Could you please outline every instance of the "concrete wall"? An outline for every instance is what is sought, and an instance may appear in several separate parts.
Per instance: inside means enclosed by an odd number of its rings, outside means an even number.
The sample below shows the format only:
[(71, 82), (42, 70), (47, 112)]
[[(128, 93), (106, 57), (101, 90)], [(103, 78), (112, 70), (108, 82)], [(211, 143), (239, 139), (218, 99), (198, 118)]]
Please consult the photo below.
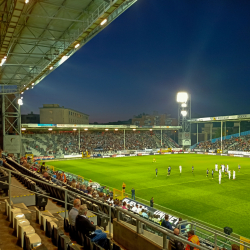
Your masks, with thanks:
[(89, 119), (88, 115), (69, 109), (62, 107), (51, 107), (47, 106), (44, 108), (40, 108), (40, 123), (43, 124), (89, 124)]
[(140, 234), (137, 234), (134, 230), (120, 222), (118, 222), (116, 218), (113, 221), (113, 235), (114, 241), (115, 241), (120, 245), (127, 250), (162, 250), (162, 247), (161, 247), (148, 239), (148, 238)]

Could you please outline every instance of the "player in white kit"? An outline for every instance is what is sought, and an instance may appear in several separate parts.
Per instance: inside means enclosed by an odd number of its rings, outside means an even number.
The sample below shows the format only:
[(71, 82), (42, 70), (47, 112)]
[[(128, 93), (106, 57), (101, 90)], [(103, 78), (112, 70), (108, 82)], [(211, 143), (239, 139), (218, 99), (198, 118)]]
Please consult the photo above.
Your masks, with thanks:
[(221, 169), (219, 169), (219, 175), (221, 175)]
[(224, 172), (224, 170), (225, 166), (223, 164), (222, 166), (222, 172)]
[(236, 176), (234, 169), (233, 172), (233, 179), (234, 181), (236, 177), (235, 174)]
[(221, 174), (219, 172), (219, 184), (221, 184)]
[(228, 175), (230, 181), (231, 176), (231, 172), (232, 171), (228, 170)]
[(182, 173), (182, 166), (179, 166), (180, 174)]
[(215, 164), (215, 171), (218, 171), (218, 164)]

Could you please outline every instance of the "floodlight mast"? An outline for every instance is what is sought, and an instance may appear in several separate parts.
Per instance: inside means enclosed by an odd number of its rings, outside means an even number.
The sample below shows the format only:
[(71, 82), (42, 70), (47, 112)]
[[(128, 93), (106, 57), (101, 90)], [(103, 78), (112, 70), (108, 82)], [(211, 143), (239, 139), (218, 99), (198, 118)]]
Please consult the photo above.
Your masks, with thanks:
[(178, 144), (184, 148), (190, 147), (191, 145), (191, 126), (188, 120), (191, 119), (191, 95), (186, 92), (179, 92), (177, 93), (178, 113), (178, 126), (181, 126), (182, 128), (178, 133)]

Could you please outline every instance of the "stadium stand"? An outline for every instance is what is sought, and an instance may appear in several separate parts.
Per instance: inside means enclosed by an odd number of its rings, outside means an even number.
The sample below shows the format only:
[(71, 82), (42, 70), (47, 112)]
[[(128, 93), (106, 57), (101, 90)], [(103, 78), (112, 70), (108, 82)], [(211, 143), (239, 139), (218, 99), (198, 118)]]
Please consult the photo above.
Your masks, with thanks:
[[(246, 151), (250, 151), (250, 135), (244, 135), (246, 136), (234, 137), (233, 137), (229, 139), (224, 139), (222, 142), (222, 149), (225, 150)], [(218, 140), (214, 142), (210, 141), (201, 142), (197, 144), (195, 148), (198, 149), (211, 150), (215, 149), (220, 149), (221, 147), (221, 142), (222, 141)]]
[[(36, 156), (45, 155), (43, 156), (52, 155), (59, 155), (63, 154), (68, 155), (76, 153), (79, 153), (79, 149), (78, 134), (71, 132), (60, 132), (62, 133), (38, 134), (23, 134), (22, 142), (24, 147), (24, 152), (29, 152)], [(81, 146), (80, 151), (87, 151), (91, 153), (93, 152), (100, 151), (105, 152), (109, 151), (114, 152), (124, 149), (124, 136), (123, 131), (113, 131), (115, 132), (107, 131), (103, 132), (97, 131), (87, 131), (80, 134), (80, 144)], [(151, 149), (154, 148), (158, 148), (160, 145), (158, 135), (154, 134), (156, 132), (144, 131), (130, 131), (126, 133), (126, 145), (125, 150), (141, 150), (147, 148)], [(166, 146), (178, 146), (164, 133), (164, 138)]]
[[(180, 148), (180, 147), (173, 139), (168, 136), (168, 132), (167, 131), (163, 131), (162, 134), (163, 147), (168, 148)], [(155, 131), (155, 135), (158, 139), (160, 142), (161, 138), (161, 132), (159, 131)]]

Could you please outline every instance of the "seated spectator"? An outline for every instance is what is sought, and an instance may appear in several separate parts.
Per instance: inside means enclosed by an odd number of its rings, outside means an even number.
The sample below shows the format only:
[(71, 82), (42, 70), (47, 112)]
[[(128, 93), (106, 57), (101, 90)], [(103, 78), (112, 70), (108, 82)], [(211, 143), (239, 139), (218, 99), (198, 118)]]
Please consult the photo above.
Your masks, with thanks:
[[(76, 218), (78, 214), (79, 206), (80, 208), (81, 203), (79, 199), (75, 199), (73, 203), (73, 208), (70, 210), (69, 214), (68, 218), (69, 216), (69, 222), (73, 227), (75, 224)], [(86, 208), (86, 205), (85, 206)]]
[(80, 188), (79, 182), (76, 186), (77, 189), (81, 189)]
[[(170, 237), (169, 241), (169, 245), (168, 249), (171, 250), (184, 250), (184, 244), (181, 242), (175, 239)], [(179, 236), (179, 230), (180, 229), (176, 228), (174, 230), (174, 235)]]
[(72, 182), (71, 185), (71, 187), (76, 188), (76, 182)]
[(232, 244), (232, 250), (240, 250), (240, 247), (238, 245), (234, 244)]
[(133, 207), (132, 210), (133, 212), (137, 213), (138, 207), (138, 205), (137, 205)]
[(47, 172), (44, 172), (43, 174), (43, 178), (47, 179), (48, 175), (49, 176)]
[(139, 208), (138, 206), (137, 213), (141, 214), (142, 208), (142, 206), (140, 206)]
[(142, 211), (142, 215), (141, 213), (142, 217), (147, 218), (149, 218), (149, 216), (143, 208)]
[(169, 217), (168, 215), (165, 215), (165, 221), (164, 219), (161, 225), (162, 226), (170, 230), (173, 230), (172, 224), (168, 221)]
[[(185, 232), (186, 226), (185, 225), (181, 225), (181, 233), (184, 234)], [(178, 224), (182, 222), (182, 218), (179, 218), (179, 220)]]
[(124, 200), (122, 208), (123, 209), (127, 210), (126, 203)]
[(66, 176), (64, 172), (62, 172), (61, 177), (63, 179), (61, 179), (65, 184), (67, 181)]
[(80, 191), (84, 192), (85, 190), (85, 185), (81, 185), (80, 187)]
[(82, 204), (79, 208), (78, 216), (76, 217), (76, 221), (75, 226), (76, 224), (76, 229), (82, 233), (84, 235), (89, 236), (90, 234), (90, 232), (92, 232), (96, 230), (96, 226), (93, 225), (93, 222), (90, 222), (89, 218), (86, 216), (87, 214), (88, 209), (83, 205)]
[[(190, 230), (188, 233), (188, 241), (189, 241), (195, 244), (200, 245), (199, 239), (198, 236), (195, 235), (193, 230)], [(185, 250), (198, 250), (198, 248), (192, 247), (191, 246), (187, 244)]]

